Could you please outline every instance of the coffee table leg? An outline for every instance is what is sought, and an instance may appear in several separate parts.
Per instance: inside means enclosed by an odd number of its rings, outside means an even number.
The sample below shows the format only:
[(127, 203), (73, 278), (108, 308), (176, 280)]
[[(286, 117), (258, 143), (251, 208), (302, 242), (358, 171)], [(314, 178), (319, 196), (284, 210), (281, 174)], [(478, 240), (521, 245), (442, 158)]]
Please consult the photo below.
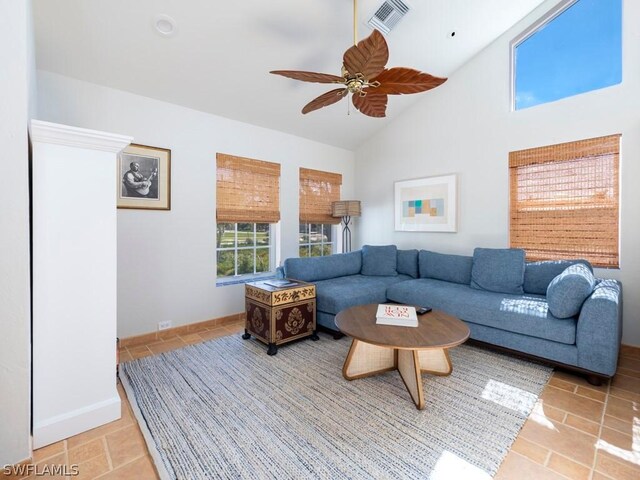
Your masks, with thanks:
[(352, 380), (369, 376), (379, 373), (396, 369), (394, 348), (376, 346), (371, 344), (354, 339), (351, 346), (343, 367), (343, 375), (345, 379)]
[(449, 356), (448, 349), (430, 349), (426, 350), (421, 350), (418, 352), (419, 360), (419, 367), (422, 372), (434, 374), (434, 375), (445, 376), (450, 375), (452, 371), (452, 365)]
[(423, 387), (420, 368), (420, 362), (417, 351), (413, 350), (398, 350), (398, 363), (397, 367), (401, 377), (404, 381), (405, 385), (418, 409), (423, 410), (425, 405)]

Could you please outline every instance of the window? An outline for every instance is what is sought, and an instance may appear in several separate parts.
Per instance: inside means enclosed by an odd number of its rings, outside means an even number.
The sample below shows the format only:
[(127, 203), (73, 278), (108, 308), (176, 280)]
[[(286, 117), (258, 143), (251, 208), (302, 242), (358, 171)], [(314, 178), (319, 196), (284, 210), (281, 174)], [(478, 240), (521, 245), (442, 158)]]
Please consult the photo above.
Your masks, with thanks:
[(275, 267), (275, 226), (280, 219), (279, 204), (279, 188), (280, 164), (222, 154), (216, 155), (217, 165), (216, 199), (217, 203), (216, 216), (217, 230), (216, 247), (217, 277), (251, 277), (273, 271)]
[(299, 257), (331, 255), (335, 250), (335, 245), (332, 225), (340, 224), (340, 219), (332, 217), (332, 211), (331, 206), (332, 202), (340, 200), (340, 189), (342, 182), (342, 176), (338, 174), (309, 169), (301, 168), (299, 174), (299, 202), (300, 206), (299, 229)]
[(510, 187), (510, 243), (512, 247), (525, 249), (529, 261), (571, 258), (583, 258), (590, 261), (594, 266), (614, 268), (619, 266), (619, 154), (620, 134), (513, 152), (509, 153)]
[(253, 275), (271, 271), (272, 258), (271, 226), (267, 223), (217, 223), (217, 273), (218, 277), (246, 275)]
[(300, 223), (299, 248), (299, 257), (309, 257), (330, 255), (335, 252), (333, 237), (333, 225), (327, 224)]
[(618, 84), (622, 81), (622, 0), (573, 0), (566, 1), (530, 29), (512, 42), (514, 82), (514, 108), (517, 110)]

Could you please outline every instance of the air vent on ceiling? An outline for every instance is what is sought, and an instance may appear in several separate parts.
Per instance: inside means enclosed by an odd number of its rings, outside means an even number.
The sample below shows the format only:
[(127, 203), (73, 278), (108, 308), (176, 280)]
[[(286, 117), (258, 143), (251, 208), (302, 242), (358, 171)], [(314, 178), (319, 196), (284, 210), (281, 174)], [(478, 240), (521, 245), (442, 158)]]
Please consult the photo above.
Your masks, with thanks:
[(368, 22), (371, 27), (377, 29), (383, 33), (388, 34), (407, 13), (410, 9), (408, 5), (401, 0), (385, 0)]

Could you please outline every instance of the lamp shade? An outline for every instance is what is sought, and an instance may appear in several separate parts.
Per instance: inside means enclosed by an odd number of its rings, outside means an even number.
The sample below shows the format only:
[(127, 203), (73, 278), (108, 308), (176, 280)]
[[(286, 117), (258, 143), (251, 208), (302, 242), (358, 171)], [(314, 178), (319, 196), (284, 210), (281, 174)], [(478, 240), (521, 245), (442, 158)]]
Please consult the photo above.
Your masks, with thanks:
[(332, 217), (343, 217), (347, 216), (354, 217), (359, 217), (361, 214), (361, 202), (358, 200), (342, 200), (340, 201), (332, 202)]

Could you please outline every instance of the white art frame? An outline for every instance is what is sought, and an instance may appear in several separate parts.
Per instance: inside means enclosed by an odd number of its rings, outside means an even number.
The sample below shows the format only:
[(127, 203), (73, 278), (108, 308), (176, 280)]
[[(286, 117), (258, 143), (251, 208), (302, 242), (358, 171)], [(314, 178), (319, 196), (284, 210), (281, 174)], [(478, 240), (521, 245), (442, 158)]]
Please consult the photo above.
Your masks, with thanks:
[(395, 230), (409, 232), (457, 232), (457, 174), (446, 175), (394, 182), (394, 189)]

